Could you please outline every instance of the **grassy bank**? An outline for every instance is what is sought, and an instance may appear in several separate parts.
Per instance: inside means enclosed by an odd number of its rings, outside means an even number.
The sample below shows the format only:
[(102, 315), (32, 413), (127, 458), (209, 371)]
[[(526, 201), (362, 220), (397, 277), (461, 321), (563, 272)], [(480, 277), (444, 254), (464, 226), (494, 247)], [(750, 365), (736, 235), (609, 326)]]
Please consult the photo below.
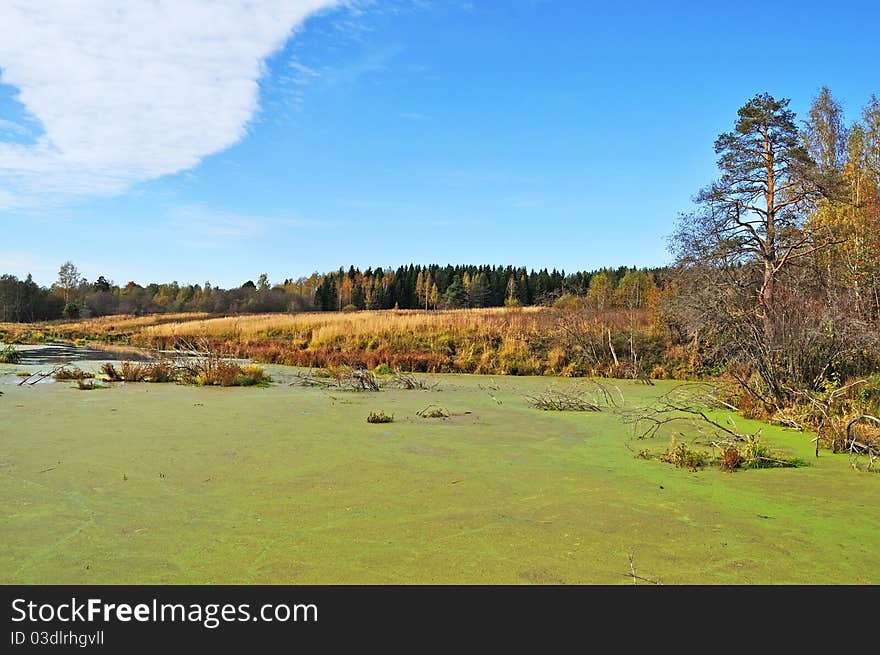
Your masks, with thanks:
[[(809, 436), (765, 425), (764, 440), (777, 450), (809, 461), (809, 467), (725, 472), (715, 469), (694, 472), (635, 456), (640, 449), (665, 450), (672, 432), (638, 441), (612, 412), (546, 412), (530, 407), (525, 397), (545, 390), (548, 378), (489, 378), (458, 375), (429, 376), (440, 384), (437, 391), (386, 390), (379, 393), (334, 393), (294, 385), (290, 369), (269, 367), (278, 384), (268, 389), (230, 389), (128, 384), (99, 392), (80, 392), (60, 383), (30, 387), (4, 386), (0, 406), (0, 490), (4, 548), (0, 554), (0, 583), (630, 583), (628, 557), (632, 552), (638, 575), (665, 583), (877, 583), (880, 517), (872, 501), (876, 485), (874, 474), (852, 472), (844, 455), (813, 456)], [(659, 382), (655, 387), (620, 381), (626, 409), (643, 404), (675, 383)], [(441, 405), (451, 416), (429, 420), (416, 415), (429, 404)], [(365, 418), (375, 410), (394, 416), (394, 423), (371, 425)], [(554, 378), (553, 387), (572, 390), (583, 382)], [(673, 431), (697, 436), (690, 428), (679, 424)], [(760, 425), (736, 418), (742, 430)]]
[(206, 347), (265, 363), (318, 367), (346, 364), (374, 368), (382, 364), (405, 371), (527, 375), (626, 375), (634, 348), (645, 375), (656, 377), (687, 377), (689, 369), (677, 366), (684, 353), (664, 348), (665, 336), (657, 334), (650, 315), (644, 311), (632, 312), (616, 309), (599, 312), (585, 310), (576, 312), (534, 307), (528, 308), (434, 311), (416, 310), (271, 314), (213, 318), (197, 314), (111, 317), (68, 323), (0, 324), (0, 340), (31, 342), (50, 338), (134, 345), (149, 348), (172, 349), (182, 340), (204, 339)]

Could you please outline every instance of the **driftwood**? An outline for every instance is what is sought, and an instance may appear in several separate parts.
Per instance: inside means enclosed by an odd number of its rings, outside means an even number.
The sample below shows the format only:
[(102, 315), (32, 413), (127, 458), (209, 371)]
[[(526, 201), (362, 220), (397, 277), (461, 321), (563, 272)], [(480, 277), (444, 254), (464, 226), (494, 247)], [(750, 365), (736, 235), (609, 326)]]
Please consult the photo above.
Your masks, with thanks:
[(418, 378), (414, 375), (409, 373), (396, 372), (388, 385), (393, 386), (403, 389), (412, 390), (435, 390), (439, 384), (438, 382), (429, 382)]
[(657, 585), (661, 585), (662, 583), (656, 580), (649, 579), (636, 574), (634, 563), (634, 554), (630, 552), (629, 557), (630, 574), (625, 574), (623, 575), (631, 576), (633, 581), (633, 585), (637, 585), (639, 580), (652, 584)]
[(639, 439), (654, 437), (662, 427), (675, 422), (690, 421), (698, 426), (706, 424), (722, 432), (728, 440), (735, 442), (744, 442), (748, 437), (757, 435), (745, 435), (723, 425), (706, 414), (707, 408), (720, 406), (732, 408), (729, 404), (719, 400), (716, 389), (710, 385), (696, 383), (680, 385), (659, 397), (653, 405), (630, 412), (624, 416), (624, 422), (633, 425), (633, 431)]
[(880, 444), (872, 441), (868, 443), (860, 442), (853, 436), (853, 430), (858, 423), (867, 422), (872, 422), (880, 426), (880, 418), (870, 415), (863, 414), (854, 418), (847, 424), (846, 433), (850, 464), (853, 468), (857, 468), (856, 455), (865, 455), (869, 456), (868, 471), (874, 470), (874, 464), (880, 456)]
[(597, 404), (588, 400), (582, 396), (571, 393), (566, 393), (549, 389), (547, 391), (537, 396), (528, 396), (527, 400), (532, 407), (546, 411), (585, 411), (598, 412), (602, 410)]
[(23, 386), (24, 384), (33, 385), (41, 381), (46, 378), (54, 376), (59, 371), (64, 368), (65, 368), (66, 364), (62, 364), (56, 366), (53, 370), (47, 373), (39, 372), (31, 375), (21, 380), (17, 386)]
[(356, 369), (349, 367), (342, 367), (330, 370), (327, 377), (318, 377), (311, 373), (301, 373), (295, 374), (300, 385), (347, 391), (360, 391), (377, 392), (382, 390), (376, 375), (367, 369)]

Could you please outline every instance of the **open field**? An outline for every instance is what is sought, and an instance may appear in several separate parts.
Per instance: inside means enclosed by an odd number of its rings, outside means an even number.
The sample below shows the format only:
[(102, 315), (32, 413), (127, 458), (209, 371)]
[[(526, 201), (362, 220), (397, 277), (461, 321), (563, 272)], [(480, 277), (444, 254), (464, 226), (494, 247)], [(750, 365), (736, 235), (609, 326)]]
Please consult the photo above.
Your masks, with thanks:
[[(765, 440), (779, 450), (808, 460), (809, 467), (728, 472), (712, 469), (693, 473), (633, 454), (644, 447), (660, 453), (668, 446), (670, 431), (651, 440), (636, 440), (613, 412), (543, 412), (529, 407), (524, 398), (547, 388), (572, 389), (584, 381), (543, 377), (491, 378), (462, 375), (431, 375), (437, 391), (331, 392), (291, 385), (293, 370), (270, 365), (278, 384), (268, 389), (214, 389), (155, 384), (119, 384), (110, 389), (81, 392), (65, 383), (0, 387), (0, 529), (5, 547), (0, 552), (0, 583), (629, 583), (629, 553), (639, 575), (666, 583), (878, 583), (880, 512), (876, 509), (876, 475), (851, 471), (846, 456), (824, 452), (815, 460), (808, 435), (765, 425)], [(616, 380), (628, 406), (640, 405), (677, 383), (666, 381), (653, 386)], [(415, 413), (433, 402), (454, 414), (447, 419), (422, 419)], [(394, 414), (394, 423), (371, 425), (364, 420), (371, 411)], [(0, 365), (0, 379), (10, 382), (21, 366)], [(741, 430), (759, 425), (736, 417)], [(690, 428), (680, 424), (674, 429), (695, 437)]]

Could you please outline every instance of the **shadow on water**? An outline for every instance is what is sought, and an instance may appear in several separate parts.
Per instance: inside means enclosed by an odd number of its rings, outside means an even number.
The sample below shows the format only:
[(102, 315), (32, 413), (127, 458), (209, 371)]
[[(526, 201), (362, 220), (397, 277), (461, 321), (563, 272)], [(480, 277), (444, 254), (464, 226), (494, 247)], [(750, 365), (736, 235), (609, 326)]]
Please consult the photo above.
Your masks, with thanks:
[(149, 361), (149, 359), (135, 351), (127, 351), (107, 350), (85, 346), (77, 346), (70, 344), (55, 343), (42, 345), (16, 345), (15, 347), (21, 358), (19, 364), (34, 366), (55, 365), (83, 361)]

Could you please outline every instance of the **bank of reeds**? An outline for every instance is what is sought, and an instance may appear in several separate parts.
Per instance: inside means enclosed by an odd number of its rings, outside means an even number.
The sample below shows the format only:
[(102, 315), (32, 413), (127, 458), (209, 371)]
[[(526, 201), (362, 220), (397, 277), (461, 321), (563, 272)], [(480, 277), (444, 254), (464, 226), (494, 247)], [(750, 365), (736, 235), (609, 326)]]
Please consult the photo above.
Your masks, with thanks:
[[(425, 311), (409, 310), (258, 315), (186, 321), (146, 327), (131, 339), (133, 344), (149, 348), (170, 349), (179, 338), (203, 338), (212, 349), (226, 350), (238, 357), (248, 357), (260, 362), (319, 368), (350, 366), (413, 372), (448, 372), (521, 375), (610, 376), (626, 377), (630, 372), (622, 354), (618, 360), (615, 349), (628, 353), (632, 315), (621, 311), (579, 312), (576, 326), (572, 323), (572, 313), (548, 308), (535, 307), (516, 309), (497, 308), (474, 310)], [(640, 349), (647, 344), (653, 350), (648, 360), (653, 362), (663, 353), (659, 344), (649, 344), (651, 327), (646, 313), (641, 313), (634, 327)], [(667, 377), (665, 367), (655, 366), (657, 376)], [(613, 337), (609, 346), (608, 330)]]

